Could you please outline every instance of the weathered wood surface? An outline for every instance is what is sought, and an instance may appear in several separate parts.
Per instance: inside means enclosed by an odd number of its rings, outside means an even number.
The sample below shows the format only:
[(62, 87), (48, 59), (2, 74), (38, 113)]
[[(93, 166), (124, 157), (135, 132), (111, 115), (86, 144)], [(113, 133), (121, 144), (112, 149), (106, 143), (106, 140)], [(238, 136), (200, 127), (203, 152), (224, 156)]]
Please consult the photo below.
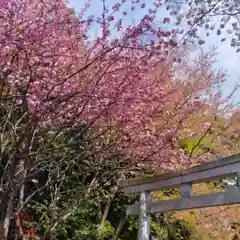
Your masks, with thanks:
[(208, 163), (204, 164), (181, 171), (177, 172), (172, 172), (144, 179), (137, 179), (121, 180), (120, 185), (126, 193), (134, 193), (146, 191), (156, 191), (160, 189), (172, 188), (180, 186), (181, 184), (192, 183), (192, 184), (209, 180), (212, 180), (227, 176), (233, 175), (240, 171), (240, 154), (236, 154), (238, 155), (231, 156)]
[(181, 197), (190, 197), (192, 194), (192, 184), (186, 183), (188, 184), (184, 184), (180, 185), (180, 191)]
[[(147, 209), (148, 213), (157, 213), (155, 212), (161, 213), (173, 211), (177, 211), (189, 209), (200, 208), (219, 206), (221, 205), (240, 204), (240, 193), (239, 188), (235, 187), (231, 187), (231, 190), (224, 192), (213, 193), (204, 195), (200, 195), (188, 197), (184, 197), (177, 199), (168, 200), (164, 200), (157, 202), (149, 201), (147, 205)], [(127, 212), (128, 215), (138, 215), (139, 211), (139, 203), (136, 203), (128, 207)]]
[(150, 238), (150, 216), (147, 210), (147, 204), (151, 199), (151, 193), (146, 191), (147, 192), (142, 192), (140, 195), (140, 202), (138, 211), (139, 213), (139, 226), (138, 235), (138, 239), (143, 240), (149, 240)]

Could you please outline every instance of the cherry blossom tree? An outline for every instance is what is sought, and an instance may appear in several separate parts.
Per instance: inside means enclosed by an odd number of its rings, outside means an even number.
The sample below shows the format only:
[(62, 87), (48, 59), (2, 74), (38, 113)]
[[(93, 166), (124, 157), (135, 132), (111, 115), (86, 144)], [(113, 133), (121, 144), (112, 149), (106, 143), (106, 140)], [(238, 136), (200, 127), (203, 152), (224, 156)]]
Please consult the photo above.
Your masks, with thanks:
[[(176, 145), (179, 138), (179, 130), (183, 129), (190, 134), (194, 134), (189, 119), (192, 115), (202, 113), (205, 108), (203, 96), (211, 94), (215, 96), (213, 104), (221, 98), (215, 88), (222, 75), (211, 72), (211, 62), (208, 54), (201, 56), (198, 62), (190, 65), (182, 58), (187, 57), (183, 52), (187, 50), (176, 41), (180, 29), (171, 29), (165, 30), (153, 24), (158, 10), (164, 5), (159, 1), (148, 8), (141, 0), (131, 3), (131, 11), (144, 8), (146, 12), (136, 25), (127, 27), (118, 37), (114, 37), (115, 33), (123, 28), (122, 22), (128, 13), (123, 7), (131, 1), (123, 0), (109, 8), (102, 0), (103, 11), (99, 17), (87, 15), (91, 2), (86, 4), (78, 16), (60, 0), (14, 0), (8, 1), (0, 0), (0, 48), (1, 58), (0, 62), (1, 74), (1, 150), (2, 158), (0, 202), (1, 212), (1, 237), (7, 239), (10, 221), (14, 212), (18, 212), (31, 196), (24, 196), (25, 181), (34, 180), (40, 169), (49, 168), (61, 178), (61, 174), (57, 173), (58, 165), (68, 159), (69, 153), (64, 153), (60, 160), (55, 162), (49, 157), (54, 148), (58, 148), (64, 134), (82, 124), (86, 125), (91, 133), (91, 137), (99, 162), (108, 149), (114, 148), (127, 156), (129, 166), (159, 166), (163, 168), (174, 168), (173, 162), (180, 157)], [(93, 40), (88, 36), (91, 27), (97, 23), (102, 33)], [(155, 41), (143, 44), (141, 40), (148, 31), (156, 35)], [(195, 160), (181, 154), (180, 161), (189, 164)], [(203, 133), (209, 126), (209, 122), (199, 122)], [(160, 23), (168, 24), (170, 19), (164, 16)], [(22, 233), (20, 228), (18, 233), (21, 239)], [(43, 136), (49, 136), (48, 142)], [(51, 178), (46, 184), (52, 184)], [(77, 135), (81, 135), (81, 129)]]
[(209, 36), (212, 34), (214, 34), (220, 38), (222, 42), (229, 40), (230, 46), (236, 48), (236, 52), (240, 52), (240, 31), (239, 23), (240, 11), (240, 2), (237, 0), (210, 0), (206, 1), (196, 0), (188, 0), (180, 1), (176, 0), (170, 2), (172, 3), (166, 6), (171, 16), (175, 16), (175, 22), (177, 26), (181, 26), (184, 30), (183, 39), (187, 42), (189, 41), (197, 43), (201, 45), (207, 42), (202, 38), (202, 34)]

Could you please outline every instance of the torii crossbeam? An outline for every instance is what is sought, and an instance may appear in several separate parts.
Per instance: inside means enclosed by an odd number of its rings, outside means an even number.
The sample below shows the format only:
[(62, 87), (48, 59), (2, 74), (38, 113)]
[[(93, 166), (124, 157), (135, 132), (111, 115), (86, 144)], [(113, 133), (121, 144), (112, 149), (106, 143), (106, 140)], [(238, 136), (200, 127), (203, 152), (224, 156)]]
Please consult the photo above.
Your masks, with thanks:
[[(210, 207), (223, 205), (240, 204), (240, 154), (231, 156), (217, 160), (216, 161), (204, 164), (181, 171), (177, 172), (172, 172), (144, 179), (139, 179), (121, 180), (120, 185), (126, 193), (140, 193), (140, 202), (128, 206), (127, 211), (127, 215), (139, 215), (139, 229), (138, 240), (149, 240), (150, 233), (149, 218), (149, 213), (176, 211), (197, 208)], [(228, 186), (225, 192), (220, 192), (203, 195), (198, 195), (192, 196), (192, 185), (197, 183), (224, 178), (224, 177), (237, 176), (237, 182), (236, 186)], [(171, 188), (176, 188), (176, 187), (180, 188), (181, 198), (169, 200), (164, 200), (156, 202), (151, 200), (151, 192)]]

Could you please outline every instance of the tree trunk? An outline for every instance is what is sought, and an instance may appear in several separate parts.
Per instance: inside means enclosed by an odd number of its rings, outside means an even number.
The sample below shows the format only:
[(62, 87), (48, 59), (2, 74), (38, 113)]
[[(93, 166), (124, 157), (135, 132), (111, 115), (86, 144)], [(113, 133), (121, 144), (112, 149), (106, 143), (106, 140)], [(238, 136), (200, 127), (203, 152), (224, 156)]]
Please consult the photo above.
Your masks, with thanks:
[(126, 222), (126, 217), (124, 218), (122, 218), (119, 223), (118, 227), (115, 234), (113, 238), (113, 240), (117, 240), (119, 235), (121, 232)]
[(12, 191), (14, 192), (11, 192), (8, 202), (7, 206), (3, 223), (3, 235), (4, 239), (7, 239), (8, 237), (10, 222), (12, 215), (13, 217), (14, 203), (14, 199), (16, 195), (16, 191)]
[[(25, 161), (22, 158), (19, 162), (19, 166), (17, 167), (18, 171), (16, 178), (17, 178), (17, 183), (21, 182), (22, 183), (19, 188), (18, 191), (18, 204), (17, 209), (20, 208), (24, 201), (24, 192), (25, 188), (24, 179), (26, 178), (27, 174), (27, 169)], [(20, 213), (16, 216), (15, 215), (16, 225), (15, 223), (16, 228), (15, 229), (19, 240), (22, 240), (24, 236), (22, 226), (21, 224)]]
[(112, 201), (118, 189), (117, 185), (116, 188), (115, 186), (112, 194), (107, 201), (105, 205), (104, 210), (101, 221), (100, 228), (101, 230), (104, 226), (104, 223), (108, 216), (109, 210), (111, 206)]
[(103, 214), (101, 221), (100, 228), (101, 230), (104, 226), (104, 223), (107, 218), (109, 211), (111, 205), (112, 199), (108, 199), (107, 204), (106, 202)]
[[(24, 199), (24, 180), (26, 176), (27, 172), (27, 170), (25, 167), (25, 161), (22, 159), (15, 159), (12, 164), (12, 175), (10, 172), (10, 184), (9, 184), (11, 191), (5, 204), (3, 202), (2, 211), (2, 225), (0, 230), (2, 230), (2, 234), (0, 231), (1, 236), (0, 234), (1, 239), (8, 239), (10, 233), (16, 232), (19, 240), (23, 240), (23, 235), (22, 228), (20, 222), (19, 216), (15, 216), (15, 212), (17, 209), (22, 203)], [(15, 223), (15, 229), (10, 229), (10, 225), (11, 219), (16, 222)]]
[(2, 219), (0, 222), (0, 239), (5, 240), (7, 239), (5, 237), (4, 234), (3, 224), (4, 226)]

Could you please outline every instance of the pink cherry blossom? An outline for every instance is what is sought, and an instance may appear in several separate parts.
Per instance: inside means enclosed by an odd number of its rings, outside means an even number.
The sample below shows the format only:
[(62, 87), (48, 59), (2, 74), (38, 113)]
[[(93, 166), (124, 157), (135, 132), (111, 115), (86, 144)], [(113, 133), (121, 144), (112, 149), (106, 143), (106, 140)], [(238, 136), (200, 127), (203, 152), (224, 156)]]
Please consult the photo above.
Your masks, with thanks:
[[(83, 22), (82, 17), (86, 13), (88, 6), (82, 12), (79, 18), (69, 9), (65, 6), (64, 1), (50, 0), (45, 0), (39, 3), (35, 0), (18, 0), (6, 1), (0, 0), (1, 11), (0, 42), (0, 51), (1, 55), (0, 68), (7, 76), (7, 80), (18, 99), (18, 103), (23, 103), (23, 99), (27, 97), (29, 113), (40, 126), (46, 124), (59, 124), (66, 125), (86, 122), (95, 130), (97, 135), (104, 131), (109, 138), (113, 139), (117, 148), (133, 158), (137, 156), (156, 163), (162, 166), (171, 166), (171, 160), (176, 151), (174, 145), (177, 140), (180, 126), (186, 129), (185, 120), (192, 115), (202, 111), (202, 106), (195, 101), (195, 96), (213, 84), (212, 79), (203, 78), (196, 78), (195, 76), (174, 78), (173, 70), (181, 56), (173, 58), (169, 55), (172, 48), (178, 46), (172, 39), (172, 32), (152, 27), (156, 9), (149, 9), (150, 14), (145, 16), (136, 26), (127, 28), (121, 37), (112, 39), (110, 22), (117, 20), (116, 25), (119, 31), (122, 27), (122, 20), (112, 15), (108, 16), (108, 22), (103, 22), (101, 17), (96, 20), (94, 16), (90, 15)], [(156, 39), (150, 48), (142, 44), (140, 40), (145, 33), (145, 28), (157, 34)], [(88, 39), (88, 32), (91, 26), (98, 22), (103, 34), (92, 40)], [(126, 1), (122, 0), (121, 4), (114, 5), (113, 10), (118, 11)], [(147, 6), (139, 4), (142, 8)], [(127, 16), (127, 11), (122, 13)]]

